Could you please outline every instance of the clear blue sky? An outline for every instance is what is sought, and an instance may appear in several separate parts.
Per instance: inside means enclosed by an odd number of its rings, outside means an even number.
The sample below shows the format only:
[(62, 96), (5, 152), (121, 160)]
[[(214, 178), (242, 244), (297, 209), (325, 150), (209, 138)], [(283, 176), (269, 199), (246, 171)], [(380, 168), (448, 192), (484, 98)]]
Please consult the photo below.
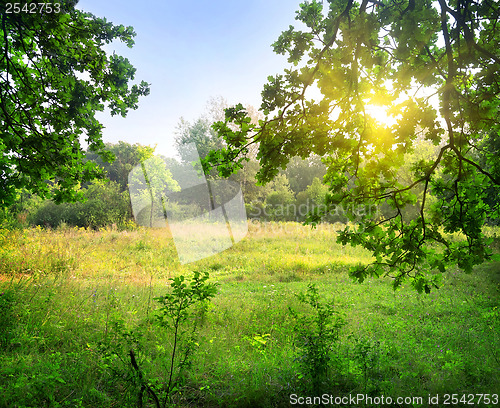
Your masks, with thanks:
[(290, 24), (295, 24), (295, 13), (301, 0), (200, 0), (183, 1), (147, 0), (141, 2), (129, 0), (80, 0), (77, 7), (114, 23), (133, 26), (137, 34), (134, 47), (130, 49), (120, 43), (114, 43), (107, 49), (128, 58), (137, 69), (136, 80), (144, 80), (151, 83), (151, 95), (140, 100), (139, 109), (130, 112), (127, 118), (111, 117), (108, 113), (97, 116), (105, 127), (103, 134), (104, 142), (116, 142), (120, 140), (148, 145), (158, 145), (157, 152), (169, 156), (174, 156), (173, 141), (176, 126), (181, 116), (192, 121), (204, 113), (209, 97), (223, 96), (231, 105), (240, 102), (259, 108), (260, 104), (260, 94), (267, 77), (282, 71), (287, 66), (286, 57), (274, 54), (271, 45)]

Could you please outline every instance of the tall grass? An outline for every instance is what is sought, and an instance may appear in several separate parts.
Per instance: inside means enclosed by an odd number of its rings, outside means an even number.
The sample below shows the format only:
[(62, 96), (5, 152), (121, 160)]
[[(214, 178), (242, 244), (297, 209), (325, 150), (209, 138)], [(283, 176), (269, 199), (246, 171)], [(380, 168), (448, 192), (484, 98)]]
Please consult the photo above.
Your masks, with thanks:
[[(198, 316), (198, 334), (191, 367), (186, 371), (183, 386), (176, 395), (176, 406), (286, 407), (290, 405), (290, 395), (304, 389), (303, 371), (294, 345), (296, 321), (288, 309), (310, 314), (298, 300), (296, 294), (305, 291), (309, 283), (315, 283), (322, 299), (334, 298), (336, 310), (345, 322), (334, 351), (340, 358), (333, 372), (324, 383), (322, 392), (340, 396), (354, 394), (403, 396), (451, 393), (492, 393), (500, 391), (500, 314), (498, 306), (500, 282), (500, 263), (480, 265), (470, 276), (450, 267), (445, 275), (442, 288), (428, 295), (418, 294), (406, 286), (394, 292), (388, 278), (367, 280), (361, 286), (347, 277), (347, 268), (354, 263), (371, 261), (371, 254), (335, 243), (336, 231), (326, 225), (314, 230), (295, 223), (277, 224), (250, 224), (248, 236), (232, 248), (192, 265), (180, 265), (168, 229), (139, 229), (135, 231), (64, 229), (53, 231), (34, 229), (0, 232), (0, 297), (2, 338), (0, 360), (0, 407), (135, 407), (137, 391), (130, 379), (130, 363), (125, 353), (129, 342), (136, 342), (138, 363), (151, 384), (162, 385), (167, 381), (168, 365), (164, 357), (173, 346), (173, 333), (159, 329), (152, 323), (158, 306), (153, 298), (166, 294), (170, 277), (192, 274), (193, 270), (210, 273), (211, 281), (220, 283), (218, 292), (206, 310)], [(105, 355), (101, 349), (103, 343), (124, 351), (121, 357)]]

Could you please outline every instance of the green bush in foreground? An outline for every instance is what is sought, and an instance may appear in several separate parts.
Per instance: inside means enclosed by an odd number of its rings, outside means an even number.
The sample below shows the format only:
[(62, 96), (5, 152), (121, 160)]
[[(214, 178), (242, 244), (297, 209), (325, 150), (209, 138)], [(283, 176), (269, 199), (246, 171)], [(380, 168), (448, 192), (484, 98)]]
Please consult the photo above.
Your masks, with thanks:
[[(170, 353), (163, 353), (164, 365), (168, 369), (161, 379), (149, 379), (140, 366), (136, 353), (138, 349), (147, 357), (148, 351), (143, 347), (142, 340), (146, 335), (143, 327), (138, 327), (133, 330), (126, 330), (123, 320), (113, 322), (111, 330), (111, 340), (100, 342), (100, 349), (105, 358), (118, 357), (126, 368), (124, 376), (137, 391), (137, 407), (143, 407), (144, 393), (147, 393), (157, 408), (166, 407), (173, 397), (182, 388), (184, 371), (191, 367), (198, 326), (197, 314), (206, 312), (207, 302), (217, 293), (217, 284), (207, 282), (209, 275), (207, 271), (203, 275), (196, 271), (190, 282), (186, 282), (184, 275), (171, 279), (171, 292), (154, 299), (161, 305), (156, 312), (155, 325), (163, 331), (172, 333), (173, 343)], [(125, 361), (130, 357), (130, 363)]]
[(306, 386), (304, 391), (311, 391), (318, 396), (321, 392), (321, 389), (324, 388), (326, 380), (335, 374), (331, 368), (339, 357), (334, 355), (336, 345), (339, 339), (340, 330), (344, 324), (343, 320), (339, 317), (332, 301), (328, 303), (321, 300), (318, 290), (315, 284), (309, 284), (306, 292), (297, 294), (298, 300), (304, 305), (310, 306), (313, 310), (313, 315), (299, 314), (290, 307), (290, 312), (296, 321), (295, 326), (296, 337), (295, 344), (298, 350), (298, 361), (303, 372), (300, 377), (305, 376), (310, 383), (310, 386)]

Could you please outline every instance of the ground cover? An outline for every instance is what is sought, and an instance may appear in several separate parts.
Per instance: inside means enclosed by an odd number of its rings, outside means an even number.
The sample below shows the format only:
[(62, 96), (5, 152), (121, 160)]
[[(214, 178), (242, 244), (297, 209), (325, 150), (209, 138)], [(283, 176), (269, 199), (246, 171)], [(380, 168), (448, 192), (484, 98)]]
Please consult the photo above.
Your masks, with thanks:
[[(324, 224), (314, 230), (296, 223), (253, 224), (247, 237), (229, 250), (191, 265), (180, 265), (167, 229), (139, 229), (132, 231), (71, 229), (45, 230), (38, 228), (0, 232), (0, 407), (135, 407), (144, 382), (160, 396), (167, 382), (174, 339), (172, 331), (157, 325), (159, 302), (155, 299), (172, 290), (169, 279), (184, 276), (189, 280), (195, 271), (209, 274), (209, 282), (217, 284), (217, 292), (210, 302), (192, 311), (186, 324), (181, 351), (189, 349), (189, 363), (181, 367), (169, 403), (178, 406), (282, 407), (299, 404), (296, 398), (314, 395), (312, 385), (320, 384), (320, 394), (340, 398), (360, 394), (365, 400), (354, 404), (345, 399), (341, 406), (368, 406), (366, 398), (392, 397), (391, 406), (429, 406), (429, 396), (439, 396), (441, 405), (448, 394), (455, 394), (478, 406), (495, 406), (492, 395), (500, 392), (500, 317), (499, 306), (500, 262), (481, 265), (469, 276), (452, 267), (444, 274), (442, 287), (430, 294), (418, 294), (409, 286), (393, 292), (389, 278), (368, 280), (359, 285), (346, 275), (350, 264), (370, 262), (370, 255), (356, 248), (336, 244), (334, 227)], [(317, 310), (300, 300), (298, 293), (308, 293), (313, 283), (323, 304), (331, 304), (340, 329), (324, 350), (314, 332)], [(154, 406), (154, 399), (144, 391), (142, 397), (144, 407)], [(142, 380), (131, 363), (130, 350), (134, 350)], [(478, 394), (489, 394), (490, 403), (478, 403)], [(309, 347), (299, 340), (309, 330)], [(319, 378), (322, 356), (327, 372)], [(396, 402), (397, 396), (409, 399)]]

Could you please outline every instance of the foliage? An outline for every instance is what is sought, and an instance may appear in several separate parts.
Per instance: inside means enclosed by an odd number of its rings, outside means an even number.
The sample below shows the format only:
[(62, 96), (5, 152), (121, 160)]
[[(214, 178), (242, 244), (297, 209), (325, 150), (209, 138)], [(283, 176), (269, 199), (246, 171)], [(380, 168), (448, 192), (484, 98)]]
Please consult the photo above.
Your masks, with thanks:
[(106, 142), (105, 147), (108, 152), (112, 154), (114, 158), (112, 162), (103, 161), (98, 154), (88, 149), (86, 153), (86, 160), (92, 161), (98, 164), (105, 171), (107, 178), (118, 183), (120, 186), (121, 191), (126, 191), (128, 186), (128, 177), (133, 168), (138, 165), (143, 161), (153, 156), (154, 150), (152, 147), (138, 144), (130, 145), (132, 144), (120, 140), (117, 144), (107, 143)]
[(314, 178), (311, 184), (306, 188), (305, 193), (307, 198), (311, 200), (314, 204), (319, 205), (324, 204), (325, 200), (328, 190), (325, 185), (321, 183), (321, 182), (318, 178)]
[(284, 171), (290, 183), (291, 190), (296, 194), (305, 191), (313, 182), (315, 178), (322, 180), (326, 173), (326, 168), (319, 156), (315, 155), (305, 159), (298, 156), (291, 158)]
[(127, 193), (121, 192), (118, 184), (111, 181), (96, 181), (87, 187), (84, 196), (86, 200), (79, 205), (75, 203), (75, 207), (81, 207), (76, 213), (83, 219), (72, 224), (81, 227), (99, 228), (112, 225), (113, 223), (121, 226), (124, 222), (130, 218), (130, 212), (128, 203), (129, 199)]
[(335, 356), (335, 348), (338, 342), (340, 334), (340, 330), (344, 324), (343, 320), (335, 314), (338, 313), (332, 301), (328, 303), (323, 302), (320, 297), (319, 292), (315, 284), (309, 284), (305, 293), (298, 293), (297, 298), (303, 305), (307, 305), (313, 309), (313, 315), (300, 315), (290, 307), (290, 312), (296, 320), (294, 331), (296, 335), (295, 345), (301, 351), (298, 357), (303, 373), (311, 383), (312, 391), (319, 396), (329, 375), (335, 375), (331, 371), (332, 364), (338, 356)]
[[(102, 126), (95, 117), (96, 112), (109, 108), (112, 114), (126, 116), (129, 109), (137, 109), (138, 97), (149, 94), (149, 88), (146, 82), (129, 86), (135, 75), (135, 69), (127, 59), (116, 54), (108, 55), (102, 48), (114, 40), (119, 40), (132, 47), (135, 34), (132, 27), (116, 26), (102, 18), (98, 18), (75, 8), (76, 0), (64, 0), (59, 2), (61, 12), (45, 13), (6, 13), (7, 2), (0, 3), (1, 24), (0, 31), (0, 76), (2, 84), (0, 88), (0, 173), (0, 204), (5, 205), (13, 201), (16, 189), (23, 187), (44, 197), (52, 197), (57, 202), (77, 199), (82, 196), (78, 189), (78, 185), (102, 175), (95, 164), (84, 160), (84, 154), (79, 137), (85, 137), (90, 149), (108, 161), (113, 158), (105, 149), (102, 139)], [(55, 189), (50, 188), (51, 183), (55, 185)]]
[(128, 176), (130, 196), (131, 201), (133, 205), (135, 219), (142, 225), (146, 225), (153, 226), (155, 220), (165, 221), (168, 204), (168, 193), (180, 191), (180, 187), (176, 180), (173, 179), (172, 174), (165, 161), (160, 156), (153, 156), (148, 159), (143, 161), (130, 172)]
[(15, 228), (20, 226), (20, 224), (17, 218), (15, 213), (8, 207), (2, 207), (0, 210), (0, 224), (1, 228), (8, 228), (10, 229)]
[[(207, 118), (200, 118), (191, 123), (181, 118), (177, 130), (177, 135), (175, 141), (176, 148), (183, 162), (188, 163), (192, 161), (194, 156), (203, 158), (212, 150), (223, 148), (222, 140), (218, 138), (211, 126), (211, 124)], [(195, 145), (196, 151), (192, 150)]]
[(137, 406), (143, 407), (143, 397), (145, 390), (155, 403), (157, 408), (160, 408), (159, 399), (152, 387), (151, 381), (146, 376), (141, 368), (139, 367), (137, 353), (144, 354), (143, 346), (144, 338), (147, 334), (143, 326), (138, 326), (133, 329), (128, 329), (123, 319), (118, 318), (109, 322), (109, 331), (106, 325), (106, 335), (104, 339), (98, 342), (98, 349), (104, 360), (108, 369), (115, 375), (122, 378), (132, 386), (131, 394), (136, 394), (137, 389)]
[(287, 205), (292, 203), (294, 197), (292, 192), (290, 188), (288, 180), (284, 174), (280, 174), (273, 180), (270, 193), (266, 197), (266, 204), (268, 207), (268, 213), (271, 219), (278, 219), (281, 217), (289, 215), (286, 210)]
[[(221, 175), (226, 176), (241, 167), (251, 146), (258, 145), (257, 158), (262, 166), (256, 177), (261, 182), (270, 181), (294, 156), (307, 157), (312, 154), (320, 155), (327, 167), (326, 181), (330, 190), (328, 201), (329, 205), (389, 204), (393, 213), (380, 220), (368, 215), (356, 230), (346, 229), (339, 236), (340, 242), (359, 245), (372, 251), (375, 260), (371, 265), (353, 268), (350, 274), (361, 282), (370, 276), (392, 275), (395, 288), (409, 278), (416, 290), (428, 292), (438, 285), (430, 271), (443, 271), (454, 263), (467, 272), (490, 257), (488, 242), (483, 233), (484, 220), (499, 219), (500, 207), (498, 200), (492, 200), (491, 192), (497, 191), (500, 181), (494, 147), (500, 128), (498, 117), (500, 87), (495, 75), (500, 69), (500, 32), (497, 28), (500, 16), (499, 3), (488, 1), (403, 1), (349, 0), (322, 2), (314, 0), (302, 3), (296, 17), (302, 29), (291, 27), (282, 33), (273, 46), (276, 53), (287, 55), (292, 67), (277, 75), (269, 77), (262, 93), (263, 101), (260, 109), (266, 118), (253, 125), (241, 103), (226, 110), (226, 119), (213, 125), (228, 146), (207, 156), (204, 163), (217, 166)], [(403, 182), (396, 176), (406, 153), (411, 152), (418, 137), (440, 147), (437, 156), (429, 160), (421, 160), (414, 165), (411, 181)], [(403, 218), (403, 208), (416, 204), (416, 186), (422, 193), (417, 216), (408, 221)], [(384, 108), (394, 118), (395, 124), (384, 123), (369, 110), (372, 106)], [(464, 234), (466, 240), (459, 243), (450, 241), (446, 234)], [(310, 89), (322, 92), (318, 101), (307, 97)], [(431, 102), (430, 94), (439, 100), (439, 110)], [(315, 225), (321, 218), (321, 213), (309, 220)], [(438, 199), (430, 204), (428, 197), (432, 194)]]
[(359, 364), (361, 369), (363, 382), (363, 392), (366, 394), (376, 394), (380, 391), (377, 388), (378, 373), (376, 372), (376, 368), (379, 362), (380, 356), (379, 348), (380, 344), (380, 341), (375, 342), (362, 338), (354, 338), (353, 336), (353, 349), (351, 355), (355, 363)]
[[(157, 316), (157, 320), (160, 327), (167, 329), (172, 330), (174, 337), (169, 370), (165, 401), (175, 390), (181, 379), (182, 370), (191, 364), (190, 360), (194, 345), (197, 325), (195, 319), (192, 323), (191, 334), (184, 327), (190, 318), (194, 319), (192, 308), (197, 305), (204, 310), (207, 301), (214, 297), (217, 292), (217, 284), (205, 282), (210, 278), (208, 272), (204, 272), (203, 277), (200, 272), (195, 271), (190, 283), (186, 284), (184, 276), (173, 278), (171, 284), (172, 292), (156, 298), (155, 299), (160, 305)], [(176, 377), (173, 376), (176, 370)], [(179, 351), (181, 345), (183, 349)]]
[[(496, 179), (500, 179), (500, 167), (498, 158), (500, 153), (500, 132), (493, 130), (489, 134), (480, 144), (480, 150), (481, 154), (478, 155), (478, 163), (488, 172), (494, 175)], [(497, 184), (490, 184), (485, 187), (483, 199), (489, 208), (498, 208), (500, 205), (500, 186)], [(487, 221), (489, 224), (498, 225), (500, 224), (500, 218), (497, 213), (493, 212), (487, 214)]]
[(84, 202), (64, 203), (58, 204), (53, 201), (46, 201), (31, 215), (31, 221), (34, 225), (47, 226), (54, 228), (62, 224), (73, 226), (88, 228), (102, 228), (114, 224), (121, 227), (131, 218), (130, 209), (130, 200), (127, 192), (121, 192), (119, 184), (113, 181), (97, 180), (82, 190)]

